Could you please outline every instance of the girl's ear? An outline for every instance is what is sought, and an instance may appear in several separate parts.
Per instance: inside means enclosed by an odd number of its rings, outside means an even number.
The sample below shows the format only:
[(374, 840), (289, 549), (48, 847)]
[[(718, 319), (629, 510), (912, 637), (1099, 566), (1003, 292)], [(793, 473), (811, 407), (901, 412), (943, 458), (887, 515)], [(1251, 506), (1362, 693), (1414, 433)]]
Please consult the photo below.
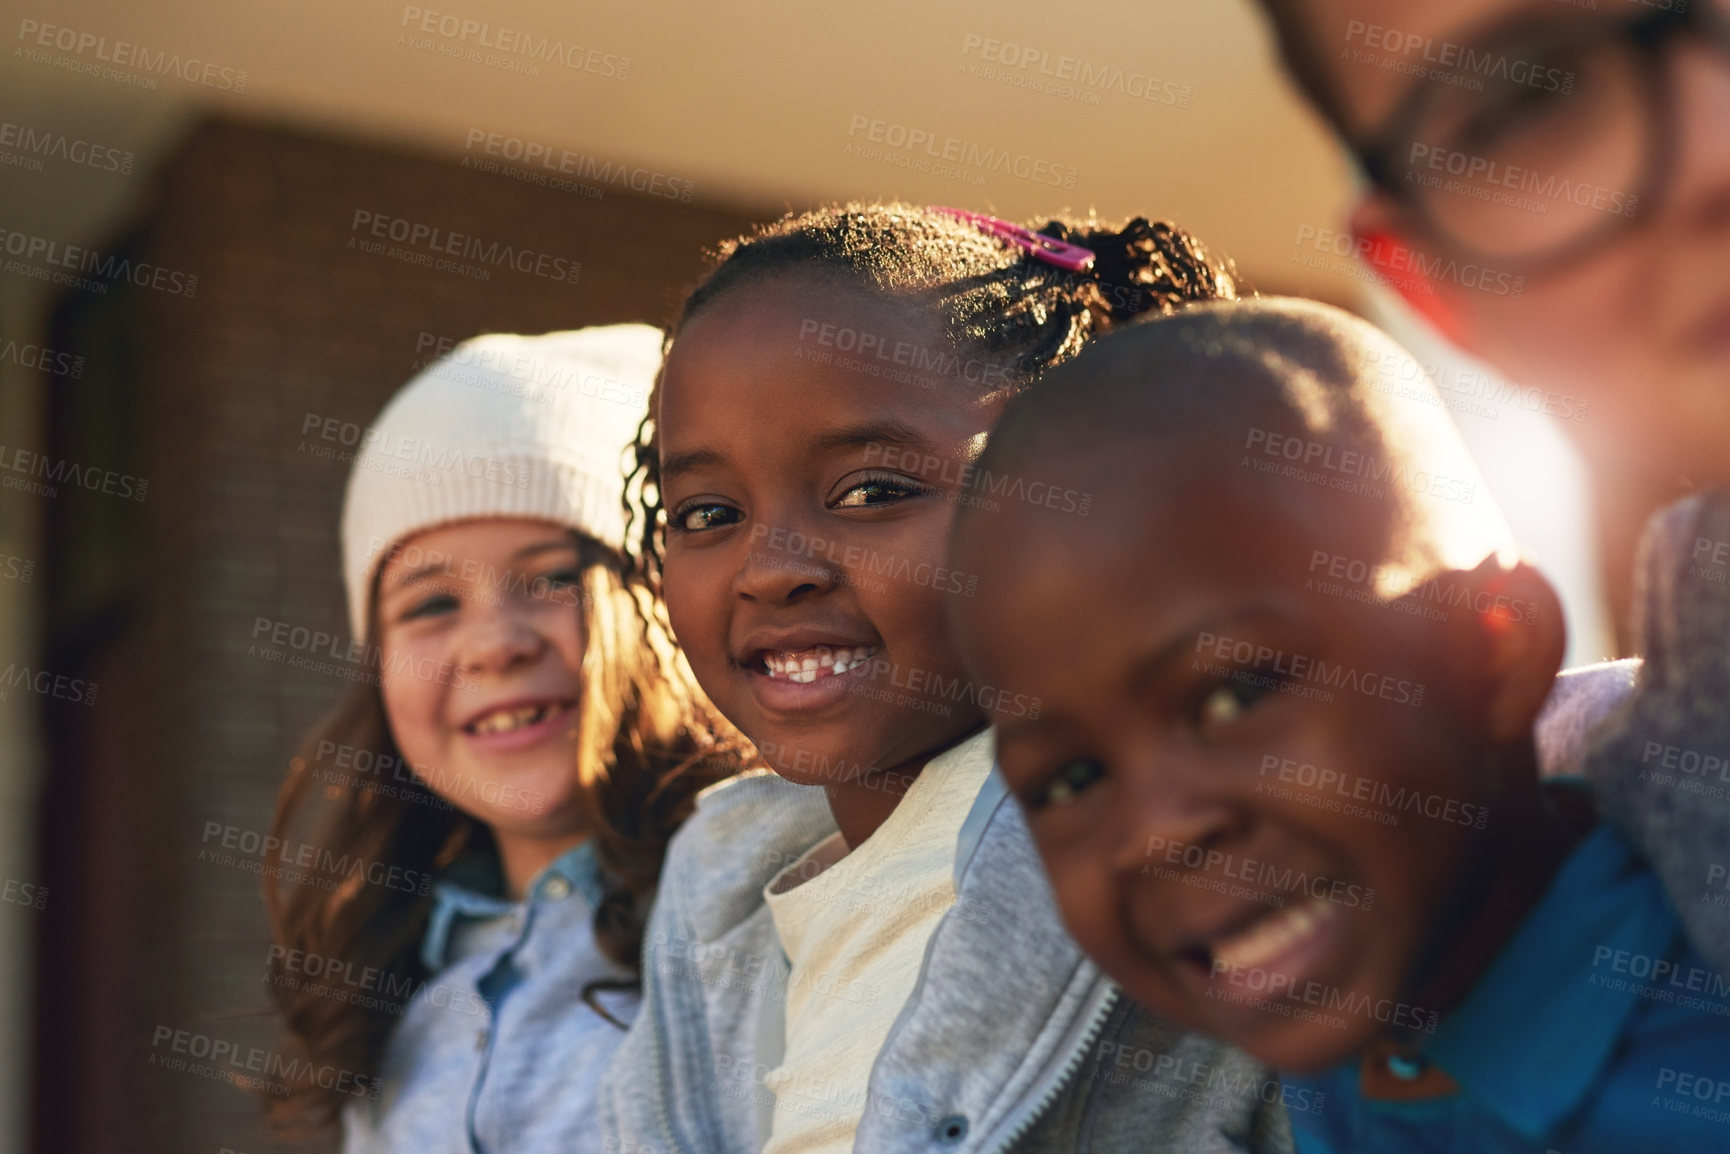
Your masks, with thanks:
[(1444, 298), (1445, 287), (1441, 289), (1421, 270), (1429, 263), (1414, 259), (1423, 251), (1406, 238), (1401, 229), (1400, 213), (1385, 194), (1373, 191), (1359, 198), (1353, 207), (1349, 220), (1349, 227), (1355, 242), (1355, 248), (1384, 284), (1391, 288), (1414, 310), (1450, 341), (1463, 344), (1462, 326), (1458, 316)]
[(1510, 563), (1494, 553), (1469, 572), (1455, 575), (1467, 584), (1471, 598), (1467, 617), (1476, 631), (1475, 658), (1484, 672), (1486, 734), (1496, 742), (1510, 742), (1529, 735), (1541, 708), (1549, 696), (1565, 650), (1566, 628), (1560, 601), (1547, 580), (1524, 560)]

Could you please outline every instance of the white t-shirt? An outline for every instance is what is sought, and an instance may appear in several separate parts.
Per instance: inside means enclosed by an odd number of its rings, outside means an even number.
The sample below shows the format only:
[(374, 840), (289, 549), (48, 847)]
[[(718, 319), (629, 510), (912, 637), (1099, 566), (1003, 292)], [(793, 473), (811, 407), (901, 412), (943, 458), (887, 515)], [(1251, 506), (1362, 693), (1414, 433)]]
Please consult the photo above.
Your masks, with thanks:
[(917, 982), (927, 942), (940, 919), (956, 901), (953, 878), (960, 829), (993, 764), (993, 742), (987, 729), (928, 762), (886, 821), (851, 854), (836, 833), (779, 873), (765, 888), (765, 899), (791, 966), (786, 1003), (784, 1061), (766, 1075), (765, 1086), (775, 1094), (771, 1132), (762, 1154), (846, 1154), (866, 1107), (867, 1084), (877, 1054)]

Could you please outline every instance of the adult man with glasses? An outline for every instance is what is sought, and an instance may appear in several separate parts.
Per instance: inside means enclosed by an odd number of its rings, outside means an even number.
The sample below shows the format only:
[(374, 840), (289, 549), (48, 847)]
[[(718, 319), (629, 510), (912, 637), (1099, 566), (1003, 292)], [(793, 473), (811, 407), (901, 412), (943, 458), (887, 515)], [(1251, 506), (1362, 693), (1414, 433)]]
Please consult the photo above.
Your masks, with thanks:
[[(1448, 336), (1526, 385), (1587, 402), (1588, 419), (1566, 423), (1594, 466), (1599, 500), (1639, 514), (1692, 489), (1696, 494), (1654, 516), (1643, 546), (1635, 611), (1645, 663), (1633, 701), (1599, 732), (1585, 761), (1603, 812), (1622, 823), (1657, 866), (1693, 941), (1730, 975), (1730, 495), (1730, 238), (1730, 0), (1259, 0), (1272, 17), (1282, 54), (1298, 85), (1349, 146), (1366, 181), (1349, 218), (1361, 254)], [(1722, 975), (1688, 975), (1682, 989), (1649, 958), (1629, 961), (1610, 951), (1605, 981), (1623, 980), (1638, 1004), (1724, 994)], [(1585, 1051), (1536, 1059), (1507, 1089), (1510, 1108), (1530, 1122), (1560, 1104), (1545, 1072), (1578, 1066)], [(1665, 1083), (1609, 1088), (1650, 1104), (1649, 1136), (1624, 1147), (1663, 1150)], [(1730, 1095), (1730, 1056), (1711, 1076)], [(1519, 292), (1483, 292), (1485, 278)], [(1620, 974), (1621, 960), (1646, 972)]]

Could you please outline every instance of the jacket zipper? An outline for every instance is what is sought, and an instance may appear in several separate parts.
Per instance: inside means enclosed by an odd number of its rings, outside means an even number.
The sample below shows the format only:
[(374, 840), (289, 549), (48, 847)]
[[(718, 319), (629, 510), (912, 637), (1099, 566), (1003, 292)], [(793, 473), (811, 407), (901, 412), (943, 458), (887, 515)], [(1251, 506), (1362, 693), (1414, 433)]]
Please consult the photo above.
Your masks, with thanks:
[(990, 1154), (1005, 1154), (1027, 1133), (1065, 1088), (1102, 1032), (1105, 1022), (1116, 1007), (1122, 994), (1114, 986), (1088, 1020), (1080, 1040), (1047, 1088), (999, 1144), (991, 1149)]

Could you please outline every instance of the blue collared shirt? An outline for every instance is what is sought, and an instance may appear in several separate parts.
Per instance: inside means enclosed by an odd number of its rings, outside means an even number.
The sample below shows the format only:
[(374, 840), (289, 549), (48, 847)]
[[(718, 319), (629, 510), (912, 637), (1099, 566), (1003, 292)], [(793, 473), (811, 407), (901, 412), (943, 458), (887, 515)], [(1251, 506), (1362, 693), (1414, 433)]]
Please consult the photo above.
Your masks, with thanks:
[(1518, 1152), (1573, 1154), (1723, 1154), (1730, 1149), (1730, 985), (1685, 941), (1675, 910), (1657, 877), (1616, 830), (1606, 824), (1593, 831), (1568, 857), (1547, 891), (1464, 1000), (1406, 1051), (1352, 1062), (1310, 1078), (1285, 1077), (1287, 1087), (1327, 1093), (1321, 1112), (1291, 1114), (1299, 1154), (1512, 1154)]
[[(448, 876), (434, 885), (435, 906), (422, 947), (422, 958), (433, 977), (412, 997), (386, 1047), (378, 1101), (353, 1101), (343, 1115), (344, 1154), (576, 1154), (603, 1150), (595, 1110), (595, 1087), (625, 1033), (582, 1001), (582, 990), (591, 981), (633, 976), (600, 953), (592, 932), (592, 917), (603, 892), (594, 850), (586, 843), (562, 854), (535, 877), (523, 902), (510, 902)], [(638, 1008), (636, 993), (603, 991), (597, 997), (613, 1016), (628, 1024)]]

